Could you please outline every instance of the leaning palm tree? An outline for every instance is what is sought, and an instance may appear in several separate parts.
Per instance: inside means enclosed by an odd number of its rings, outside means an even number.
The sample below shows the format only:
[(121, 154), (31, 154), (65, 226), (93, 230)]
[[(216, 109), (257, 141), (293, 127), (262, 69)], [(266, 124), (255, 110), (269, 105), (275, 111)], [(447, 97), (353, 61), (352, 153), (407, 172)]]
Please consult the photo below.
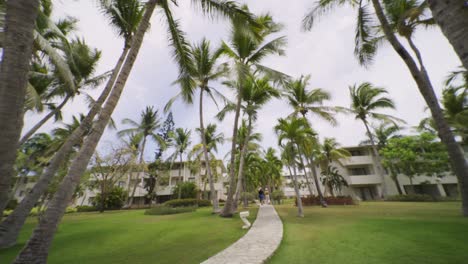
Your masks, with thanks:
[[(219, 58), (221, 54), (219, 50), (213, 52), (210, 48), (210, 42), (204, 38), (199, 45), (195, 45), (191, 47), (185, 47), (190, 49), (191, 59), (188, 72), (189, 74), (181, 76), (176, 82), (181, 85), (181, 92), (169, 101), (165, 108), (167, 110), (170, 108), (174, 100), (180, 97), (187, 103), (193, 103), (193, 97), (196, 89), (199, 88), (199, 120), (200, 124), (199, 128), (201, 135), (205, 162), (210, 165), (210, 161), (208, 153), (207, 143), (205, 141), (205, 130), (203, 114), (204, 114), (203, 107), (204, 107), (203, 100), (206, 92), (214, 101), (214, 96), (223, 97), (215, 88), (211, 87), (211, 83), (221, 78), (227, 74), (228, 69), (226, 64), (218, 64)], [(210, 187), (211, 196), (213, 200), (213, 211), (218, 213), (219, 209), (218, 201), (215, 197), (214, 183), (212, 172), (210, 166), (206, 166)]]
[[(53, 157), (48, 166), (35, 185), (10, 216), (0, 226), (0, 247), (7, 247), (15, 244), (20, 230), (24, 223), (30, 211), (42, 195), (46, 190), (51, 180), (62, 165), (64, 161), (63, 157), (68, 155), (73, 150), (74, 146), (82, 141), (87, 132), (91, 130), (92, 122), (111, 92), (116, 82), (129, 52), (131, 42), (142, 17), (143, 9), (138, 0), (116, 2), (115, 1), (108, 5), (104, 6), (104, 12), (108, 15), (114, 13), (114, 18), (111, 19), (113, 27), (119, 28), (118, 32), (120, 36), (124, 37), (125, 47), (104, 89), (98, 99), (92, 105), (87, 115), (78, 128), (68, 137), (66, 141)], [(131, 11), (135, 14), (126, 14)], [(125, 18), (129, 20), (123, 20)]]
[(5, 31), (2, 30), (3, 39), (2, 44), (3, 49), (2, 56), (2, 69), (0, 72), (0, 122), (2, 125), (0, 132), (0, 165), (0, 214), (2, 214), (7, 203), (14, 172), (14, 166), (17, 154), (18, 143), (23, 125), (23, 110), (28, 82), (28, 74), (30, 62), (33, 50), (33, 44), (35, 23), (39, 8), (39, 0), (20, 0), (16, 1), (6, 1), (2, 6), (5, 16), (4, 27)]
[[(155, 8), (159, 4), (167, 18), (170, 29), (172, 43), (178, 52), (178, 46), (181, 36), (178, 28), (178, 24), (174, 21), (169, 4), (174, 1), (162, 0), (164, 1), (150, 0), (145, 3), (145, 11), (140, 23), (132, 39), (129, 51), (110, 95), (100, 114), (98, 119), (93, 126), (92, 131), (86, 139), (77, 156), (72, 163), (67, 174), (59, 186), (57, 191), (51, 200), (48, 208), (43, 217), (44, 220), (39, 223), (26, 245), (16, 258), (15, 263), (22, 263), (30, 261), (34, 261), (37, 263), (45, 263), (47, 259), (47, 254), (59, 222), (65, 211), (67, 205), (72, 198), (73, 192), (85, 170), (111, 116), (119, 100), (142, 44), (145, 34), (149, 27), (149, 22)], [(238, 20), (251, 20), (251, 16), (244, 11), (239, 9), (236, 3), (230, 2), (220, 2), (212, 0), (197, 0), (193, 3), (205, 14), (212, 15), (216, 14)], [(176, 61), (181, 65), (180, 57), (185, 59), (186, 55), (177, 53)], [(182, 72), (184, 75), (186, 72), (185, 67), (181, 66)]]
[(161, 127), (161, 119), (158, 115), (158, 111), (151, 107), (147, 106), (145, 110), (141, 114), (139, 121), (135, 121), (131, 119), (127, 118), (122, 120), (123, 124), (129, 125), (132, 127), (119, 131), (118, 134), (121, 137), (131, 135), (140, 136), (141, 140), (140, 145), (139, 143), (140, 151), (139, 164), (140, 170), (135, 180), (131, 193), (128, 198), (126, 206), (128, 207), (132, 206), (136, 190), (140, 182), (144, 175), (145, 169), (145, 162), (144, 157), (146, 144), (149, 137), (158, 144), (160, 148), (165, 148), (165, 143), (163, 139), (156, 133)]
[[(358, 9), (357, 19), (358, 23), (356, 28), (355, 53), (362, 64), (367, 65), (371, 62), (382, 40), (387, 40), (406, 65), (416, 83), (419, 90), (430, 110), (440, 138), (447, 148), (453, 170), (461, 186), (462, 208), (463, 215), (468, 217), (468, 163), (460, 146), (456, 141), (454, 134), (445, 118), (423, 61), (421, 53), (413, 41), (415, 29), (420, 25), (425, 26), (433, 24), (433, 19), (427, 16), (427, 2), (414, 0), (380, 0), (358, 1), (350, 0), (346, 1), (319, 1), (317, 5), (304, 19), (304, 27), (311, 29), (315, 17), (327, 13), (331, 8), (345, 4), (350, 4)], [(450, 8), (454, 13), (443, 12), (451, 16), (460, 12), (463, 4), (456, 7), (456, 1), (452, 4), (442, 4), (438, 5), (434, 1), (430, 1), (432, 10), (438, 10), (434, 14), (439, 23), (447, 19), (447, 15), (441, 15), (443, 8)], [(448, 30), (448, 26), (443, 26), (445, 34), (451, 33), (449, 38), (453, 43), (463, 43), (463, 36), (456, 40), (453, 34), (454, 30)], [(410, 53), (397, 36), (397, 34), (407, 41), (413, 54)], [(372, 2), (375, 14), (371, 13), (366, 2)], [(464, 64), (467, 60), (461, 55), (464, 53), (458, 53)], [(458, 26), (453, 28), (461, 29), (463, 20)], [(461, 51), (461, 46), (457, 46), (456, 50)], [(383, 32), (383, 37), (379, 34)]]
[[(231, 149), (231, 154), (235, 153), (237, 142), (237, 133), (241, 109), (242, 95), (242, 87), (246, 81), (249, 74), (256, 71), (261, 71), (273, 80), (284, 81), (285, 75), (261, 64), (262, 60), (266, 57), (273, 54), (284, 55), (283, 49), (286, 44), (286, 40), (284, 36), (278, 37), (269, 41), (266, 39), (281, 29), (281, 25), (274, 22), (270, 14), (260, 16), (256, 17), (257, 24), (253, 26), (249, 26), (244, 23), (233, 23), (229, 42), (223, 42), (221, 47), (223, 54), (229, 58), (233, 66), (230, 68), (235, 69), (237, 87), (234, 122)], [(221, 213), (222, 217), (231, 217), (236, 210), (234, 202), (234, 198), (235, 192), (234, 188), (230, 188), (228, 192), (226, 203)], [(235, 155), (231, 155), (229, 172), (230, 182), (229, 186), (236, 186), (235, 167), (236, 160)]]
[[(172, 165), (174, 161), (178, 156), (179, 158), (179, 177), (182, 177), (182, 170), (183, 156), (186, 151), (191, 143), (190, 139), (191, 135), (191, 130), (188, 129), (178, 128), (175, 131), (175, 133), (171, 134), (172, 142), (174, 142), (170, 145), (174, 148), (174, 151), (172, 155), (170, 155), (168, 159), (172, 162), (171, 163)], [(178, 188), (179, 192), (178, 195), (178, 199), (182, 198), (181, 197), (181, 189), (183, 188)], [(169, 179), (169, 184), (170, 186), (171, 179)]]
[(403, 122), (402, 120), (390, 115), (374, 112), (381, 109), (395, 109), (395, 105), (392, 99), (384, 96), (388, 92), (383, 88), (373, 86), (371, 83), (366, 82), (359, 85), (354, 85), (349, 88), (351, 103), (350, 109), (352, 113), (354, 113), (356, 119), (360, 119), (363, 123), (370, 141), (372, 151), (376, 161), (376, 165), (378, 173), (382, 180), (382, 197), (387, 194), (385, 180), (384, 178), (385, 172), (382, 166), (381, 159), (374, 137), (370, 129), (369, 124), (370, 119), (391, 122)]

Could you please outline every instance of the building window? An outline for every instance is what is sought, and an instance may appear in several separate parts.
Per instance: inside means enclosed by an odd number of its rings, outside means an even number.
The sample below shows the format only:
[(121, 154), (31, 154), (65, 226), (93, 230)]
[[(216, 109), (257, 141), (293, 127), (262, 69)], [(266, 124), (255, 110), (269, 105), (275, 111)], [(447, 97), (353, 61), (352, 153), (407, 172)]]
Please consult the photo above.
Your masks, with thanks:
[(363, 156), (365, 155), (364, 151), (357, 149), (355, 150), (351, 150), (349, 151), (352, 157), (353, 156)]
[(368, 175), (370, 174), (368, 168), (364, 167), (358, 167), (356, 168), (349, 168), (349, 174), (352, 176), (364, 175)]

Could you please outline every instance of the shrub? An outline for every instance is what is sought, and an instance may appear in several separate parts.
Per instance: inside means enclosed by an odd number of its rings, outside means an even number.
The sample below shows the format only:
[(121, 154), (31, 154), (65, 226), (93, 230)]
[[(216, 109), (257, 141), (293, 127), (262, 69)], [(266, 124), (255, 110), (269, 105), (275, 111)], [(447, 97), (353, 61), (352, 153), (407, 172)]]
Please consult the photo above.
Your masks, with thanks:
[[(127, 193), (123, 188), (119, 187), (114, 187), (107, 195), (104, 202), (104, 209), (109, 210), (113, 210), (122, 208), (127, 197)], [(92, 205), (97, 208), (100, 208), (101, 204), (101, 194), (97, 194), (92, 200)]]
[(173, 199), (175, 200), (171, 200), (164, 203), (165, 206), (170, 207), (184, 207), (197, 206), (201, 207), (206, 206), (211, 206), (211, 201), (209, 200), (188, 199)]
[(181, 193), (181, 199), (185, 199), (192, 198), (192, 199), (196, 198), (198, 190), (196, 184), (192, 182), (181, 182), (177, 183), (173, 190), (173, 196), (174, 198), (178, 197), (179, 193), (179, 189)]
[(255, 198), (255, 195), (249, 192), (242, 192), (241, 195), (241, 200), (247, 199), (249, 202), (253, 202)]
[(17, 207), (18, 203), (19, 202), (15, 199), (10, 199), (10, 200), (6, 206), (5, 209), (8, 210), (13, 210)]
[(78, 211), (76, 207), (67, 207), (65, 213), (68, 213), (66, 214), (70, 213), (74, 213), (78, 212)]
[(425, 194), (408, 194), (404, 195), (399, 195), (389, 196), (385, 199), (388, 201), (393, 201), (412, 202), (430, 202), (434, 201), (434, 198), (429, 195)]
[(76, 206), (77, 212), (88, 212), (97, 211), (97, 208), (93, 206), (89, 206), (86, 205), (82, 206)]
[(6, 217), (10, 215), (13, 211), (14, 210), (9, 210), (7, 209), (3, 211), (3, 216)]
[(284, 198), (285, 200), (285, 196), (282, 190), (276, 190), (272, 192), (271, 196), (273, 201), (278, 202), (276, 203), (281, 204), (281, 202)]
[(192, 212), (196, 211), (196, 207), (193, 206), (189, 207), (171, 207), (163, 205), (159, 205), (146, 210), (144, 214), (147, 215), (166, 215), (184, 213)]
[(219, 199), (219, 201), (218, 199), (219, 203), (223, 203), (227, 202), (223, 199)]
[[(335, 197), (324, 197), (325, 200), (328, 205), (351, 205), (355, 204), (351, 196), (337, 196)], [(320, 200), (319, 196), (309, 196), (307, 197), (301, 197), (302, 203), (305, 206), (320, 205)], [(297, 206), (297, 202), (296, 200), (296, 204)]]

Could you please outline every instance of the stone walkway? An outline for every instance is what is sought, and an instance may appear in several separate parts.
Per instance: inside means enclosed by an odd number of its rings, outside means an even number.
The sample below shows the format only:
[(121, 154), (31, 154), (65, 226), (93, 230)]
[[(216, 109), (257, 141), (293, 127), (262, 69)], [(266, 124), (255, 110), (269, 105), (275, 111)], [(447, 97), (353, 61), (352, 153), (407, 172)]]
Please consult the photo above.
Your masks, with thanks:
[(224, 250), (205, 261), (201, 264), (260, 264), (270, 257), (280, 244), (283, 236), (283, 226), (281, 221), (273, 206), (271, 205), (264, 205), (259, 208), (256, 220), (248, 232), (240, 239)]

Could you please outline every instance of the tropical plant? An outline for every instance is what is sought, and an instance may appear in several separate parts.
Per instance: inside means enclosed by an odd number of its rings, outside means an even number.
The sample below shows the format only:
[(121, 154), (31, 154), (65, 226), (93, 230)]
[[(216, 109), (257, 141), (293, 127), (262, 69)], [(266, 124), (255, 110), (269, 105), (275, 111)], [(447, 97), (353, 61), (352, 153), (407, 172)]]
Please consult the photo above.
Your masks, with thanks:
[[(389, 139), (398, 137), (402, 136), (399, 133), (401, 129), (399, 126), (391, 122), (382, 122), (377, 126), (371, 126), (371, 130), (372, 136), (376, 141), (376, 142), (378, 149), (380, 149), (386, 145)], [(370, 145), (371, 142), (369, 138), (360, 142), (360, 145)]]
[(294, 189), (295, 190), (298, 212), (298, 217), (304, 217), (302, 202), (301, 198), (300, 189), (297, 177), (298, 177), (297, 172), (296, 166), (297, 164), (295, 156), (298, 155), (297, 149), (295, 148), (293, 144), (289, 143), (282, 148), (281, 158), (283, 162), (283, 164), (285, 164), (289, 171), (290, 176), (292, 180)]
[[(179, 177), (182, 177), (182, 172), (183, 156), (186, 151), (191, 143), (190, 139), (191, 135), (191, 131), (187, 129), (179, 128), (178, 127), (172, 135), (171, 134), (173, 144), (171, 145), (174, 149), (174, 153), (169, 157), (169, 161), (170, 159), (172, 164), (176, 158), (179, 157)], [(179, 188), (178, 199), (181, 199), (181, 188)]]
[[(464, 216), (468, 216), (468, 164), (464, 157), (464, 153), (456, 141), (437, 99), (433, 86), (423, 62), (421, 53), (413, 41), (415, 29), (420, 25), (425, 26), (433, 24), (432, 18), (427, 16), (427, 1), (407, 0), (388, 0), (350, 1), (319, 1), (317, 6), (304, 18), (304, 27), (311, 29), (315, 17), (325, 13), (335, 6), (350, 4), (358, 9), (355, 52), (362, 64), (367, 65), (371, 62), (382, 39), (387, 40), (406, 65), (416, 83), (419, 90), (431, 112), (440, 139), (446, 146), (450, 157), (450, 161), (461, 187), (462, 199), (462, 211)], [(429, 5), (434, 12), (436, 20), (439, 24), (448, 18), (447, 12), (441, 12), (445, 7), (453, 12), (450, 16), (462, 12), (463, 4), (447, 3), (438, 5), (433, 1), (428, 1)], [(454, 26), (449, 29), (444, 23), (443, 30), (446, 35), (450, 32), (449, 40), (459, 43), (463, 43), (463, 37), (456, 39), (454, 33), (461, 29), (464, 20), (460, 20), (459, 26)], [(455, 47), (466, 68), (467, 58), (462, 51), (462, 46)], [(407, 41), (414, 55), (410, 53), (398, 38), (397, 33)], [(366, 2), (371, 2), (376, 14), (371, 13)], [(379, 34), (383, 32), (383, 39)], [(377, 17), (377, 24), (374, 15)]]
[(333, 166), (328, 166), (327, 170), (322, 170), (321, 175), (322, 173), (322, 184), (325, 186), (329, 186), (329, 189), (332, 197), (334, 197), (335, 196), (333, 190), (336, 190), (339, 194), (341, 191), (343, 186), (348, 186), (347, 182), (344, 178), (339, 172), (337, 168)]
[[(236, 158), (234, 155), (237, 143), (237, 138), (242, 99), (242, 88), (245, 84), (249, 75), (253, 72), (260, 71), (273, 80), (278, 81), (284, 81), (285, 75), (261, 64), (261, 61), (266, 57), (273, 54), (284, 55), (283, 49), (286, 44), (286, 40), (284, 36), (275, 38), (271, 40), (267, 40), (271, 35), (280, 31), (281, 25), (274, 22), (270, 14), (255, 17), (257, 23), (253, 25), (247, 25), (244, 23), (232, 23), (231, 35), (228, 42), (223, 42), (221, 47), (222, 53), (230, 59), (232, 65), (231, 68), (235, 70), (235, 75), (237, 87), (234, 122), (232, 137), (230, 164), (229, 174), (230, 180), (229, 186), (236, 186), (235, 168)], [(231, 217), (234, 213), (236, 209), (236, 205), (234, 202), (235, 188), (229, 188), (226, 203), (221, 213), (222, 217)]]
[(334, 196), (333, 189), (341, 189), (337, 186), (345, 185), (344, 184), (340, 177), (339, 173), (334, 173), (336, 172), (336, 168), (330, 165), (334, 162), (340, 163), (340, 159), (346, 159), (352, 155), (346, 149), (340, 148), (340, 144), (333, 138), (325, 138), (320, 146), (320, 151), (317, 157), (317, 161), (319, 162), (321, 170), (322, 177), (322, 182), (329, 190), (331, 195)]

